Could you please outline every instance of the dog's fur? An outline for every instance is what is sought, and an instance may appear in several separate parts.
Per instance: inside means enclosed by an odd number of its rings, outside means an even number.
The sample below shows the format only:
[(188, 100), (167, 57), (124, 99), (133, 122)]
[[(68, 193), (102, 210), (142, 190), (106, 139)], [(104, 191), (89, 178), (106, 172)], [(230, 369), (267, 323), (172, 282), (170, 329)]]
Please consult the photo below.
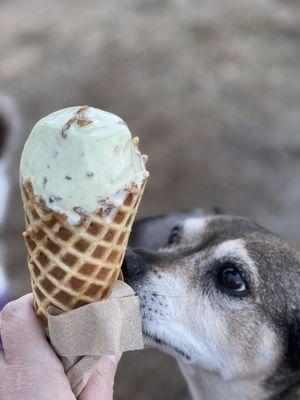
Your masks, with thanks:
[[(193, 399), (214, 400), (269, 399), (296, 399), (298, 386), (300, 382), (300, 255), (283, 240), (260, 226), (244, 218), (196, 211), (149, 219), (136, 223), (130, 245), (144, 249), (128, 249), (122, 269), (126, 282), (133, 287), (140, 299), (143, 330), (146, 344), (171, 354), (178, 360), (180, 368), (187, 381)], [(220, 273), (229, 266), (238, 270), (246, 285), (243, 292), (228, 290), (220, 284)], [(182, 220), (176, 231), (180, 233), (173, 239), (174, 243), (168, 246), (167, 241), (171, 226), (177, 220)]]

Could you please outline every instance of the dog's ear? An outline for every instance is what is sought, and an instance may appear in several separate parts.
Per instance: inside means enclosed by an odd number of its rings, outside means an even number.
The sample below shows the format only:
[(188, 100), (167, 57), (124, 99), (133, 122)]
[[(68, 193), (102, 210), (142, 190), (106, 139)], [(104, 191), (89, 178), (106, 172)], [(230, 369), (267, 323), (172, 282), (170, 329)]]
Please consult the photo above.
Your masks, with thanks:
[(287, 344), (286, 348), (285, 361), (289, 369), (293, 371), (299, 371), (300, 367), (300, 311), (298, 314), (294, 313), (288, 325), (287, 336)]
[(8, 141), (8, 135), (9, 129), (7, 121), (0, 113), (0, 158), (3, 157), (4, 152)]
[(210, 211), (202, 209), (194, 209), (186, 211), (176, 212), (168, 214), (151, 217), (139, 220), (134, 223), (128, 246), (142, 248), (152, 250), (157, 250), (166, 245), (172, 228), (177, 224), (185, 219), (197, 217), (203, 217), (216, 214), (215, 210)]

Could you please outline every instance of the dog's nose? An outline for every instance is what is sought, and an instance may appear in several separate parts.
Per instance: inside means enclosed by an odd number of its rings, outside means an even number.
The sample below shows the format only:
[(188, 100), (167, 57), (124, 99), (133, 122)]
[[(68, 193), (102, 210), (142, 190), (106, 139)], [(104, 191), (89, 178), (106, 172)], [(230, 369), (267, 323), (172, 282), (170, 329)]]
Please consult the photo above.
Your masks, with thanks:
[(152, 265), (157, 265), (160, 261), (161, 256), (159, 252), (143, 250), (144, 249), (137, 249), (127, 248), (122, 266), (122, 270), (124, 278), (130, 278), (140, 276), (146, 273), (148, 269), (150, 269)]
[(142, 260), (138, 253), (136, 253), (133, 249), (129, 248), (127, 248), (122, 266), (122, 270), (124, 278), (129, 278), (133, 276), (140, 275), (142, 272)]

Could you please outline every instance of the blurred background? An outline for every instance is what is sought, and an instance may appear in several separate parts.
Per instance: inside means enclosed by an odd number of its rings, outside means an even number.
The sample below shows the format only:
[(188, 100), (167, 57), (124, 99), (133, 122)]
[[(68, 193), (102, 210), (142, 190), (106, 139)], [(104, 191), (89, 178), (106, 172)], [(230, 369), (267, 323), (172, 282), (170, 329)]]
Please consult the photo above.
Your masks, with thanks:
[[(0, 92), (6, 96), (0, 96), (0, 246), (0, 261), (6, 268), (12, 295), (18, 296), (30, 290), (22, 233), (24, 227), (22, 205), (18, 185), (18, 166), (22, 146), (34, 123), (44, 115), (66, 106), (89, 104), (115, 113), (127, 121), (133, 133), (140, 136), (143, 151), (150, 155), (149, 167), (151, 174), (140, 211), (140, 217), (195, 207), (222, 206), (226, 212), (246, 216), (257, 221), (298, 246), (300, 241), (300, 2), (296, 0), (111, 0), (53, 0), (47, 3), (36, 0), (0, 0)], [(186, 388), (175, 363), (171, 358), (151, 350), (125, 355), (118, 373), (115, 398), (119, 400), (182, 399), (186, 397)], [(6, 199), (8, 181), (11, 195)]]

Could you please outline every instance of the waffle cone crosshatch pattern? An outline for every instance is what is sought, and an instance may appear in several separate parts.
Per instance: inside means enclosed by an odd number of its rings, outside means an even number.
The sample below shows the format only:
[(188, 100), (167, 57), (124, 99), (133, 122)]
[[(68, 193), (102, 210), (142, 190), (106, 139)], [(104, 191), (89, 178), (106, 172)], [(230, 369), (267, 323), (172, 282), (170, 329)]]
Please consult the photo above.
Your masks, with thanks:
[(121, 206), (113, 211), (113, 217), (108, 223), (103, 217), (103, 209), (85, 215), (80, 225), (71, 225), (65, 216), (47, 208), (40, 197), (34, 195), (31, 181), (27, 180), (21, 184), (22, 197), (24, 205), (26, 230), (24, 236), (28, 252), (28, 264), (31, 275), (32, 288), (34, 296), (36, 313), (45, 326), (47, 323), (47, 309), (51, 304), (63, 311), (68, 311), (101, 299), (106, 295), (112, 283), (118, 279), (129, 236), (146, 183), (146, 178), (141, 188), (135, 187), (128, 191), (126, 198)]

